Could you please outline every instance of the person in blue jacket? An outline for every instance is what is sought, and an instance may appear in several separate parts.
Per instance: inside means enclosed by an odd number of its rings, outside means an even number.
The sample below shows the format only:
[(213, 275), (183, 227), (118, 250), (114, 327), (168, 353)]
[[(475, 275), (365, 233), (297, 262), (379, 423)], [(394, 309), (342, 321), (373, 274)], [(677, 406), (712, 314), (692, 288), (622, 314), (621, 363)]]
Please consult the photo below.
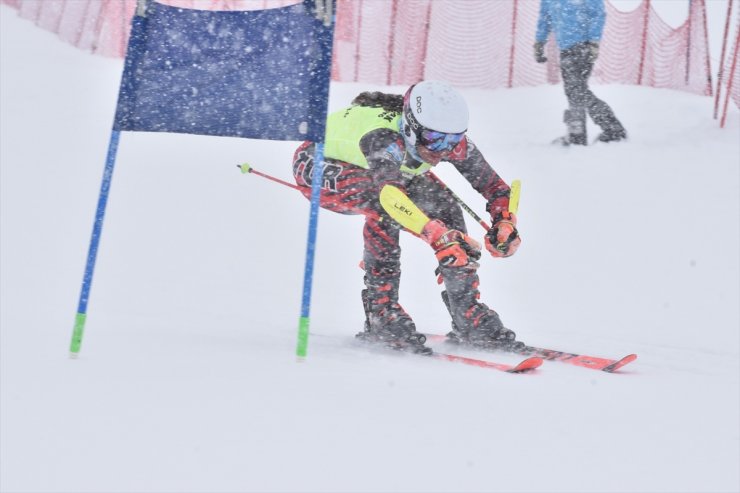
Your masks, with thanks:
[(597, 141), (610, 142), (626, 139), (627, 133), (608, 104), (596, 97), (587, 85), (598, 53), (605, 22), (604, 0), (541, 0), (534, 48), (535, 60), (539, 63), (545, 63), (547, 59), (544, 54), (544, 46), (551, 32), (554, 33), (560, 53), (560, 63), (564, 89), (570, 107), (563, 113), (568, 135), (555, 141), (565, 145), (587, 145), (586, 114), (603, 130)]

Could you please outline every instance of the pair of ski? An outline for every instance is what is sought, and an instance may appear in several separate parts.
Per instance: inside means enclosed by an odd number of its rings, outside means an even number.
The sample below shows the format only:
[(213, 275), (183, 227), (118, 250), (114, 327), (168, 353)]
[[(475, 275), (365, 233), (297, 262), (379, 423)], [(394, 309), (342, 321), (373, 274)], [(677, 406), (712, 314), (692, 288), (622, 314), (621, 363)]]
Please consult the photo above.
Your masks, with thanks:
[[(478, 367), (494, 369), (511, 373), (524, 373), (535, 369), (541, 366), (545, 360), (550, 361), (558, 361), (589, 369), (597, 370), (612, 373), (637, 359), (637, 355), (633, 354), (628, 355), (618, 360), (559, 351), (529, 346), (525, 347), (514, 352), (528, 357), (517, 364), (513, 365), (487, 360), (438, 352), (431, 353), (431, 357), (442, 360), (451, 361)], [(429, 342), (444, 342), (448, 340), (445, 335), (433, 334), (425, 334)]]

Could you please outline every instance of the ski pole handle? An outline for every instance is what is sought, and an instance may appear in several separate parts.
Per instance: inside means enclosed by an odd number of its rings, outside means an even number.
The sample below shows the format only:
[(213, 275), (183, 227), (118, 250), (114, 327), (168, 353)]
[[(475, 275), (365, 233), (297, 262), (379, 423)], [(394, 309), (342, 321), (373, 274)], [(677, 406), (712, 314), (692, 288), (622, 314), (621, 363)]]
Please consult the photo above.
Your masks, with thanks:
[[(519, 201), (521, 186), (521, 181), (517, 179), (512, 181), (510, 189), (510, 197), (508, 210), (511, 214), (515, 214), (518, 210)], [(509, 236), (505, 242), (498, 243), (495, 248), (504, 254), (507, 251), (511, 243), (519, 236), (517, 231), (514, 229), (514, 233)]]
[(520, 193), (521, 189), (521, 180), (516, 179), (512, 181), (510, 189), (510, 195), (509, 206), (508, 210), (513, 214), (516, 214), (518, 210)]

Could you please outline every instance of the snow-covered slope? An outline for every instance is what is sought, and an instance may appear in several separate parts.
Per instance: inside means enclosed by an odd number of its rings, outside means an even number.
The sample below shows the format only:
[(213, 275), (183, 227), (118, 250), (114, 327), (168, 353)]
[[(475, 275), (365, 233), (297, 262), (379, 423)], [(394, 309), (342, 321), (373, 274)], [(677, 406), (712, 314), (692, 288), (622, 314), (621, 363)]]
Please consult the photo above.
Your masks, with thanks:
[[(361, 218), (321, 214), (308, 360), (298, 365), (294, 353), (302, 283), (308, 204), (297, 192), (237, 171), (235, 165), (244, 161), (288, 181), (294, 144), (182, 135), (125, 133), (122, 137), (80, 360), (68, 360), (67, 352), (117, 92), (122, 62), (90, 56), (64, 44), (2, 6), (1, 13), (0, 146), (0, 343), (0, 488), (3, 492), (488, 491), (737, 491), (740, 487), (739, 373), (740, 120), (734, 107), (726, 130), (711, 119), (712, 99), (677, 92), (616, 85), (594, 89), (613, 106), (631, 134), (627, 143), (568, 150), (547, 144), (560, 133), (564, 97), (559, 86), (490, 92), (465, 90), (472, 109), (471, 136), (503, 177), (524, 181), (518, 224), (524, 241), (517, 255), (507, 260), (482, 259), (482, 296), (526, 342), (612, 358), (636, 351), (641, 357), (621, 374), (607, 374), (550, 362), (530, 375), (512, 375), (409, 356), (376, 354), (352, 348), (351, 336), (362, 327)], [(426, 244), (406, 236), (401, 298), (421, 329), (443, 333), (449, 324), (434, 277), (434, 258)], [(437, 173), (481, 213), (484, 202), (444, 163)], [(332, 85), (331, 105), (339, 109), (366, 85)], [(471, 220), (470, 231), (482, 238), (482, 230)]]

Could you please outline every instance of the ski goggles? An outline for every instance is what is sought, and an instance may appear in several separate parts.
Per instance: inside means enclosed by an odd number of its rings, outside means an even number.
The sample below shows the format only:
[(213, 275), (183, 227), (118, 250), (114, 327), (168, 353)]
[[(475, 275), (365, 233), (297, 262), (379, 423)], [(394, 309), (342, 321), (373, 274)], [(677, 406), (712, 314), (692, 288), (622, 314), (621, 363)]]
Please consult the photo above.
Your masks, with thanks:
[(446, 133), (429, 130), (422, 130), (419, 136), (419, 143), (430, 151), (435, 152), (449, 151), (453, 149), (462, 141), (465, 136), (465, 132), (461, 133)]

